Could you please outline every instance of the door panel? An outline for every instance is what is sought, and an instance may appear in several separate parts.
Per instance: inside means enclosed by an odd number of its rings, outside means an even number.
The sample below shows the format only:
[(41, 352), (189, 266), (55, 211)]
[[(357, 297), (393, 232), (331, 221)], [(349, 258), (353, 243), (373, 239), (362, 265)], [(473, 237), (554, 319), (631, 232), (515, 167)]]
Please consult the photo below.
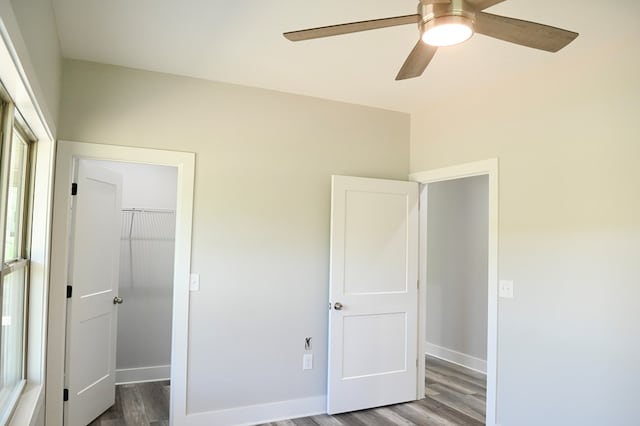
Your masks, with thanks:
[(407, 322), (405, 313), (388, 313), (386, 314), (364, 315), (345, 315), (343, 320), (344, 352), (343, 379), (350, 379), (367, 376), (383, 375), (406, 370), (407, 365)]
[[(332, 187), (330, 301), (334, 308), (330, 311), (328, 393), (327, 411), (331, 414), (414, 400), (416, 396), (417, 378), (417, 294), (418, 184), (411, 182), (333, 176)], [(336, 302), (342, 305), (340, 309), (335, 309)]]
[(406, 263), (407, 259), (406, 228), (407, 200), (405, 194), (384, 194), (368, 192), (347, 191), (345, 195), (344, 262), (345, 269), (344, 294), (366, 294), (375, 293), (406, 292)]
[(65, 380), (69, 393), (69, 400), (65, 405), (65, 426), (85, 426), (111, 406), (115, 400), (115, 357), (117, 324), (116, 307), (113, 302), (118, 290), (121, 207), (121, 194), (122, 180), (118, 174), (86, 163), (80, 159), (78, 163), (77, 176), (78, 191), (74, 201), (69, 272), (69, 283), (72, 287), (72, 297), (68, 299), (67, 314), (67, 336), (65, 366)]

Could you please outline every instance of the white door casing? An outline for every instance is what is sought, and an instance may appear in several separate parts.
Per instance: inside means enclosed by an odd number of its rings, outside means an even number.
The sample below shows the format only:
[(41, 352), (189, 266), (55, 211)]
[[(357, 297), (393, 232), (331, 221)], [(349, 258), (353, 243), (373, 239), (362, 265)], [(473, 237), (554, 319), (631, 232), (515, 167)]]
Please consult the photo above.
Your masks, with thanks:
[(51, 231), (51, 263), (48, 302), (46, 377), (45, 383), (47, 399), (45, 406), (47, 424), (62, 425), (64, 406), (62, 395), (66, 381), (64, 375), (67, 313), (66, 306), (66, 286), (69, 274), (68, 258), (70, 254), (71, 212), (69, 208), (72, 198), (69, 186), (75, 176), (73, 172), (77, 159), (92, 159), (162, 165), (176, 167), (178, 171), (178, 193), (176, 213), (176, 237), (174, 275), (170, 402), (170, 424), (186, 425), (188, 416), (186, 407), (187, 385), (187, 362), (189, 319), (189, 286), (195, 170), (195, 153), (59, 140), (56, 145), (55, 185)]
[[(489, 159), (442, 168), (412, 173), (410, 179), (424, 186), (433, 183), (475, 176), (488, 175), (489, 179), (488, 268), (488, 294), (487, 355), (486, 412), (485, 419), (486, 425), (496, 426), (497, 406), (497, 377), (498, 337), (498, 240), (499, 218), (499, 175), (498, 158)], [(427, 190), (421, 192), (425, 203), (421, 204), (420, 245), (420, 281), (426, 284), (427, 222), (427, 213), (426, 204)], [(426, 324), (426, 285), (422, 285), (419, 290), (420, 294), (419, 298), (420, 308), (419, 335), (424, 337)], [(418, 385), (418, 394), (423, 395), (425, 391), (424, 380), (419, 380)], [(424, 377), (425, 371), (425, 363), (419, 363), (419, 377)], [(425, 354), (425, 340), (419, 339), (420, 353)]]
[(94, 166), (89, 166), (81, 159), (77, 164), (77, 194), (74, 198), (73, 206), (69, 263), (69, 283), (72, 287), (72, 297), (67, 300), (67, 321), (65, 371), (65, 381), (69, 399), (65, 406), (64, 418), (66, 426), (84, 426), (115, 403), (115, 363), (117, 320), (117, 307), (113, 299), (117, 295), (120, 239), (122, 178), (117, 173)]
[[(418, 184), (414, 182), (397, 181), (340, 176), (332, 176), (330, 283), (329, 352), (327, 412), (332, 414), (415, 400), (417, 393), (418, 331), (418, 293), (417, 289), (418, 269)], [(336, 309), (336, 303), (342, 304), (341, 309)]]

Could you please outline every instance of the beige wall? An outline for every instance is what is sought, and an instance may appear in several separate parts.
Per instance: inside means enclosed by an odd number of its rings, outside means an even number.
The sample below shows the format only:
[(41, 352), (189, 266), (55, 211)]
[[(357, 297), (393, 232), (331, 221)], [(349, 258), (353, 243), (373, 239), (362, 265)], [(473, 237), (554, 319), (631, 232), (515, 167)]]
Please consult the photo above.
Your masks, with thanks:
[[(197, 412), (322, 395), (326, 394), (326, 361), (330, 187), (330, 174), (406, 179), (408, 175), (409, 117), (405, 114), (268, 91), (77, 61), (64, 61), (60, 139), (196, 152), (196, 177), (192, 268), (201, 275), (201, 291), (193, 294), (190, 306), (188, 412)], [(305, 336), (313, 336), (315, 360), (313, 371), (301, 371)]]
[(630, 425), (637, 422), (637, 381), (640, 376), (640, 168), (640, 58), (636, 42), (640, 37), (637, 25), (622, 39), (587, 50), (572, 49), (525, 75), (432, 105), (411, 118), (411, 172), (490, 158), (499, 157), (499, 276), (515, 280), (515, 298), (499, 300), (498, 423), (504, 426), (551, 425)]
[[(4, 25), (8, 25), (11, 36), (30, 83), (49, 127), (55, 133), (57, 125), (60, 96), (61, 70), (61, 54), (53, 8), (50, 0), (0, 0), (4, 3), (10, 3), (11, 11), (8, 6), (3, 6), (3, 12), (14, 15), (11, 17), (5, 16), (8, 20)], [(12, 24), (17, 23), (17, 27)]]

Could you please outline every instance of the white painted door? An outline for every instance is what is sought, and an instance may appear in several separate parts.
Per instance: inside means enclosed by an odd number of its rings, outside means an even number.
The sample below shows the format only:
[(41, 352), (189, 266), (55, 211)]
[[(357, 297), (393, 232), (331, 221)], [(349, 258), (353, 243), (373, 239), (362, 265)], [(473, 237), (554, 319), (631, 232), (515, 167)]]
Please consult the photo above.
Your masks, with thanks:
[(396, 181), (339, 176), (334, 176), (332, 182), (330, 302), (329, 327), (329, 358), (327, 412), (331, 414), (392, 404), (416, 399), (417, 379), (418, 299), (417, 294), (418, 260), (418, 184), (413, 182)]
[(80, 159), (77, 171), (77, 193), (74, 197), (71, 248), (69, 263), (69, 283), (72, 287), (71, 298), (67, 299), (67, 321), (65, 375), (65, 382), (68, 393), (64, 416), (66, 426), (85, 426), (115, 403), (115, 359), (117, 322), (115, 298), (117, 294), (120, 240), (122, 179), (118, 174), (86, 163)]

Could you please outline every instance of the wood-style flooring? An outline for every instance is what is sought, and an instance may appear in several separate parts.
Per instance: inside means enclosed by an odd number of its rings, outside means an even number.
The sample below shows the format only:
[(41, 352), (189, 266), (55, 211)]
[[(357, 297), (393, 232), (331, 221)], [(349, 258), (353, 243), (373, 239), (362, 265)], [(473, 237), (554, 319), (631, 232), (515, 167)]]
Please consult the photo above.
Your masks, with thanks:
[(154, 382), (120, 385), (116, 386), (116, 393), (115, 404), (88, 426), (169, 426), (169, 381)]
[[(482, 374), (432, 357), (426, 357), (425, 397), (423, 400), (331, 416), (323, 415), (268, 423), (260, 426), (433, 426), (477, 426), (485, 424), (486, 377)], [(169, 381), (116, 386), (116, 404), (93, 422), (89, 426), (169, 426)]]
[(323, 415), (268, 423), (260, 426), (414, 426), (476, 426), (485, 424), (486, 378), (483, 374), (428, 356), (426, 360), (425, 396), (423, 400), (331, 416)]

